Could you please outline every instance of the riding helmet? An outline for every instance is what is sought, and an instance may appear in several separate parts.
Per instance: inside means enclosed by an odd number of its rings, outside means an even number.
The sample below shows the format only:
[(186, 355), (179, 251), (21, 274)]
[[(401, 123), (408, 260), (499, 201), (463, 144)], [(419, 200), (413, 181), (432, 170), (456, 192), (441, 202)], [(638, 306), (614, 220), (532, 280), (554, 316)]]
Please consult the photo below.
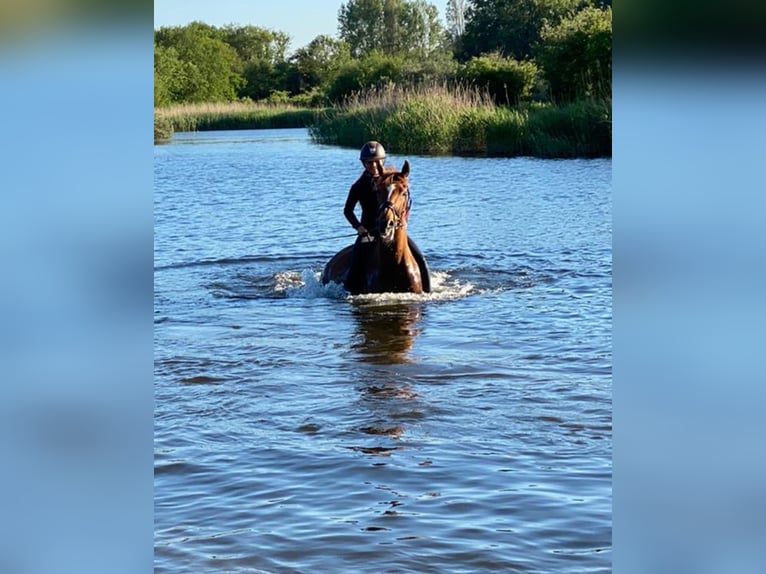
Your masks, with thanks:
[(385, 159), (386, 155), (384, 147), (378, 141), (369, 141), (361, 148), (360, 159), (363, 162), (381, 160)]

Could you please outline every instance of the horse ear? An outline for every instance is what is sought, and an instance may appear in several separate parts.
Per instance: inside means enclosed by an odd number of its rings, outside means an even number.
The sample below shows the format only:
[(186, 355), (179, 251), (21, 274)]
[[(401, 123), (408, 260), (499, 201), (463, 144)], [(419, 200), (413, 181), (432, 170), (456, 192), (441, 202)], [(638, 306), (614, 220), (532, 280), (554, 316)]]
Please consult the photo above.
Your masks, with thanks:
[(407, 177), (409, 173), (410, 169), (410, 165), (408, 161), (409, 160), (405, 160), (402, 168), (401, 173), (404, 177)]

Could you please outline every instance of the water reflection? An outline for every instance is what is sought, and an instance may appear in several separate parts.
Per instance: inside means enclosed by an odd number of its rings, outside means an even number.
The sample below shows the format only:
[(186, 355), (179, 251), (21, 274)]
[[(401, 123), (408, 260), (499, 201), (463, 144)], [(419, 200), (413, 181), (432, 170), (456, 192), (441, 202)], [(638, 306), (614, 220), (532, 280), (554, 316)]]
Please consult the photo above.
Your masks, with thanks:
[(357, 340), (352, 346), (363, 361), (375, 364), (398, 364), (412, 362), (409, 356), (415, 339), (420, 332), (419, 322), (421, 318), (422, 311), (419, 305), (398, 303), (387, 305), (358, 305), (354, 310), (357, 328)]
[(391, 452), (402, 448), (400, 441), (411, 421), (419, 421), (424, 417), (418, 395), (411, 386), (410, 379), (403, 374), (401, 366), (413, 362), (410, 354), (417, 336), (421, 331), (419, 324), (422, 317), (422, 309), (419, 305), (400, 303), (382, 305), (378, 303), (357, 306), (353, 309), (357, 330), (352, 348), (360, 360), (358, 375), (360, 383), (360, 400), (367, 414), (356, 429), (369, 437), (371, 442), (357, 448), (363, 452), (380, 456), (389, 456)]

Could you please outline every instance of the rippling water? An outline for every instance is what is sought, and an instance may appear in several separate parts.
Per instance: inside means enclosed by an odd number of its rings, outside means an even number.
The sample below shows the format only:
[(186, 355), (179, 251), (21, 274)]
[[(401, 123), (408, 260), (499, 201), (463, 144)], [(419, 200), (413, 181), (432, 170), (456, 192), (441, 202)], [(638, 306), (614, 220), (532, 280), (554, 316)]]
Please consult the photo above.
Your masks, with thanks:
[(355, 151), (311, 144), (305, 129), (177, 134), (172, 144), (155, 148), (155, 566), (157, 572), (313, 573), (318, 572), (611, 572), (611, 161), (390, 157), (389, 164), (409, 159), (414, 202), (409, 231), (427, 258), (433, 274), (432, 294), (347, 296), (342, 288), (317, 282), (324, 263), (352, 239), (341, 209), (349, 186), (360, 173)]

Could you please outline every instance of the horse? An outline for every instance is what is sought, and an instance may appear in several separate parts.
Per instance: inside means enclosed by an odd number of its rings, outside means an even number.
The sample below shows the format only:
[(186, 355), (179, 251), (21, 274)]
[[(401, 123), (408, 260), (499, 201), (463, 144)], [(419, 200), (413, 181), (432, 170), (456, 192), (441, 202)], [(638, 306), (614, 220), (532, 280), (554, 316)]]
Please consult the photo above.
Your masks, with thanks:
[[(353, 296), (360, 293), (409, 292), (417, 294), (430, 292), (430, 276), (427, 264), (421, 252), (407, 234), (407, 222), (411, 205), (408, 177), (410, 172), (410, 164), (406, 159), (401, 171), (382, 171), (375, 185), (379, 206), (377, 216), (377, 231), (373, 239), (374, 243), (369, 257), (365, 263), (363, 288), (358, 292), (352, 292)], [(343, 283), (348, 273), (354, 246), (350, 245), (339, 252), (325, 265), (322, 276), (322, 283), (336, 282)]]

